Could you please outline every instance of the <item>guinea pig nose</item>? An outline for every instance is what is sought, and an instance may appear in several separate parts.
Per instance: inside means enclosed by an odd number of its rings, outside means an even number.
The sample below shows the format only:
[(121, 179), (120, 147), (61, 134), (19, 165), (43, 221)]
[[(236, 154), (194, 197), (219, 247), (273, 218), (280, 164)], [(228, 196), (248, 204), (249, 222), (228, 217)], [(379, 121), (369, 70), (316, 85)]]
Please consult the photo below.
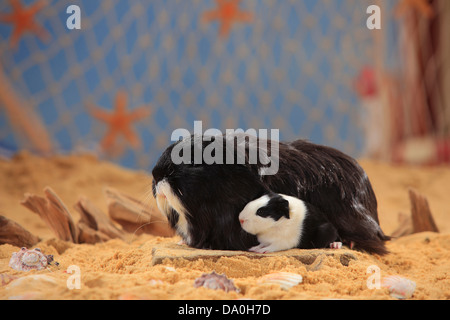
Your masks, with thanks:
[(239, 219), (241, 225), (242, 224), (243, 224), (245, 220), (243, 219)]

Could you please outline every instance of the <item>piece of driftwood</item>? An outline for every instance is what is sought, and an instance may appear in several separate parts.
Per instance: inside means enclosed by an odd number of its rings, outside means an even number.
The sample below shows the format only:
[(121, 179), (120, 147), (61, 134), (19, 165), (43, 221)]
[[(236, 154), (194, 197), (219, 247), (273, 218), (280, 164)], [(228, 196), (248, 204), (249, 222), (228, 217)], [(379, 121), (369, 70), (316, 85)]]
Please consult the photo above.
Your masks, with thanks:
[[(81, 217), (78, 226), (82, 225), (80, 229), (83, 229), (83, 232), (88, 232), (92, 235), (95, 235), (100, 238), (112, 239), (117, 238), (124, 239), (125, 233), (114, 225), (110, 218), (98, 208), (88, 199), (84, 197), (80, 197), (79, 201), (74, 205), (75, 209), (79, 212)], [(97, 232), (88, 231), (88, 228), (92, 230)]]
[(81, 218), (76, 225), (71, 214), (62, 201), (50, 187), (45, 187), (44, 192), (45, 198), (27, 193), (21, 204), (38, 214), (59, 239), (75, 243), (88, 243), (92, 244), (109, 240), (109, 239), (118, 238), (124, 239), (125, 233), (116, 227), (109, 218), (87, 199), (83, 197), (76, 203), (75, 207), (80, 213)]
[(427, 199), (422, 195), (412, 189), (409, 190), (409, 195), (411, 203), (411, 215), (414, 233), (426, 231), (439, 232), (432, 215)]
[(267, 253), (263, 254), (246, 251), (228, 250), (221, 250), (199, 249), (193, 248), (186, 245), (181, 245), (173, 243), (156, 244), (152, 248), (152, 265), (156, 265), (164, 263), (168, 261), (184, 260), (191, 261), (202, 259), (206, 261), (217, 261), (225, 257), (245, 257), (249, 259), (257, 259), (271, 257), (291, 257), (296, 259), (306, 266), (309, 271), (315, 271), (320, 269), (321, 260), (327, 257), (331, 257), (339, 261), (344, 266), (348, 266), (352, 260), (358, 260), (357, 256), (351, 250), (345, 249), (293, 249), (282, 251)]
[(0, 216), (0, 244), (8, 244), (19, 247), (32, 247), (40, 241), (39, 237), (32, 234), (18, 223), (7, 218), (3, 216)]
[(122, 227), (117, 227), (112, 220), (90, 201), (85, 197), (81, 197), (74, 207), (80, 214), (80, 219), (76, 225), (69, 211), (62, 201), (50, 187), (44, 188), (44, 197), (34, 195), (27, 193), (20, 203), (40, 216), (41, 218), (59, 239), (75, 243), (87, 243), (92, 244), (117, 238), (125, 240), (128, 232), (137, 233), (140, 231), (161, 236), (171, 236), (175, 233), (170, 227), (166, 219), (157, 211), (153, 212), (146, 210), (144, 205), (138, 201), (111, 188), (105, 190), (109, 205), (109, 212)]
[(123, 229), (134, 234), (148, 233), (150, 234), (169, 237), (175, 234), (173, 229), (169, 225), (166, 217), (160, 213), (157, 209), (150, 209), (141, 202), (112, 188), (105, 188), (104, 192), (108, 205), (108, 211), (109, 215), (113, 220), (121, 225)]
[(409, 189), (409, 195), (411, 206), (411, 215), (400, 213), (398, 217), (399, 223), (399, 227), (390, 235), (393, 237), (399, 237), (407, 235), (426, 231), (439, 232), (439, 231), (434, 220), (426, 197), (420, 194), (416, 191), (412, 189)]
[(77, 226), (79, 230), (78, 243), (82, 243), (93, 244), (100, 242), (104, 242), (110, 240), (108, 236), (97, 230), (95, 230), (91, 228), (86, 224), (84, 222), (80, 221), (77, 225)]
[(76, 243), (78, 238), (78, 230), (69, 212), (66, 207), (53, 190), (49, 187), (44, 187), (44, 193), (45, 197), (42, 197), (28, 193), (25, 194), (25, 198), (21, 202), (21, 204), (40, 216), (50, 229), (56, 234), (58, 238), (62, 240)]

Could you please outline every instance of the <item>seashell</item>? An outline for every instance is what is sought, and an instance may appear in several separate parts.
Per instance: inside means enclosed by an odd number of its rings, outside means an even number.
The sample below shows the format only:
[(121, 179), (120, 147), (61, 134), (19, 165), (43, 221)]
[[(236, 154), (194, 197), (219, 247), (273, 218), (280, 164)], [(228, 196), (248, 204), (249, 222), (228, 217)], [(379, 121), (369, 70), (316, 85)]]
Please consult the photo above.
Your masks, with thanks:
[(40, 289), (45, 288), (50, 288), (55, 287), (58, 283), (56, 279), (47, 275), (43, 274), (37, 275), (32, 275), (19, 278), (8, 285), (6, 287), (7, 291), (8, 290), (19, 288), (38, 288)]
[(0, 282), (1, 286), (4, 286), (16, 279), (18, 279), (18, 277), (12, 275), (6, 274), (0, 274)]
[(399, 276), (386, 276), (382, 282), (382, 286), (388, 288), (391, 296), (400, 299), (406, 299), (411, 298), (414, 292), (417, 284), (413, 281)]
[(37, 274), (35, 275), (30, 275), (21, 277), (13, 281), (5, 286), (5, 290), (8, 300), (42, 300), (47, 292), (54, 291), (57, 286), (63, 284), (57, 280), (57, 279), (44, 274)]
[(227, 292), (231, 291), (240, 292), (240, 290), (234, 286), (233, 280), (228, 279), (225, 274), (219, 275), (214, 271), (210, 273), (205, 273), (194, 281), (194, 288), (203, 287), (215, 290), (219, 289)]
[(258, 283), (278, 284), (283, 290), (287, 290), (294, 286), (295, 286), (301, 283), (303, 279), (301, 275), (295, 273), (283, 272), (275, 272), (277, 273), (273, 273), (262, 276), (258, 281)]
[(39, 248), (37, 248), (30, 250), (22, 246), (21, 251), (13, 253), (11, 258), (9, 262), (9, 266), (14, 269), (19, 271), (40, 270), (46, 268), (48, 264), (53, 261), (53, 255), (47, 255), (43, 254)]

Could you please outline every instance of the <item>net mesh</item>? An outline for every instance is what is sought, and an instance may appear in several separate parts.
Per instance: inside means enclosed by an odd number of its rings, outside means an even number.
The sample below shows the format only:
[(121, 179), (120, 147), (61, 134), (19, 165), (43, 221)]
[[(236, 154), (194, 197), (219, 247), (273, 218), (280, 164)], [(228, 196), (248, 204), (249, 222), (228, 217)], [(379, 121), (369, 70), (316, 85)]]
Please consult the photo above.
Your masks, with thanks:
[[(171, 132), (179, 127), (192, 131), (195, 119), (203, 121), (203, 129), (216, 128), (223, 132), (230, 128), (279, 129), (281, 141), (302, 138), (338, 148), (354, 156), (362, 155), (364, 142), (364, 116), (359, 98), (355, 91), (355, 78), (364, 66), (372, 64), (380, 50), (375, 44), (373, 32), (366, 27), (367, 8), (374, 1), (356, 0), (316, 1), (115, 1), (46, 1), (33, 19), (48, 32), (48, 40), (30, 31), (22, 35), (14, 49), (11, 40), (15, 25), (4, 22), (0, 24), (0, 54), (2, 70), (23, 102), (21, 108), (35, 114), (47, 132), (53, 151), (62, 152), (89, 150), (129, 167), (150, 169), (170, 141)], [(36, 150), (20, 127), (11, 122), (11, 112), (0, 108), (0, 141), (4, 148)], [(113, 135), (110, 125), (98, 114), (115, 113), (121, 106), (126, 114), (141, 110), (128, 124), (128, 135), (119, 130)], [(81, 10), (81, 30), (66, 29), (67, 6), (77, 4)], [(14, 1), (1, 1), (0, 14), (11, 14)], [(31, 7), (38, 0), (21, 0), (22, 8)], [(106, 142), (108, 135), (111, 143)]]

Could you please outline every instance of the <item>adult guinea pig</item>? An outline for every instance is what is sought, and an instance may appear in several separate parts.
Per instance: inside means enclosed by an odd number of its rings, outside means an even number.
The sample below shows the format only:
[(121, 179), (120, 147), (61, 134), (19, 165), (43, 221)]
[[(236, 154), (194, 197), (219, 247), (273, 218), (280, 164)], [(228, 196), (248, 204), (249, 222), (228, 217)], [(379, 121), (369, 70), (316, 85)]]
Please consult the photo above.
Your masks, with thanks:
[(249, 202), (239, 214), (239, 220), (243, 229), (249, 233), (257, 236), (260, 245), (258, 245), (249, 249), (249, 251), (263, 253), (286, 250), (293, 248), (339, 248), (342, 246), (336, 229), (327, 219), (325, 215), (312, 205), (294, 197), (270, 192), (255, 200)]
[[(270, 192), (296, 197), (312, 205), (322, 212), (337, 231), (340, 238), (347, 242), (353, 242), (355, 247), (371, 253), (387, 254), (384, 242), (389, 239), (382, 231), (379, 225), (376, 199), (367, 175), (354, 159), (333, 148), (322, 146), (299, 140), (289, 143), (268, 140), (266, 158), (271, 156), (271, 161), (277, 163), (277, 174), (265, 174), (268, 167), (265, 157), (258, 157), (257, 161), (251, 161), (251, 152), (255, 147), (250, 137), (243, 143), (238, 141), (240, 136), (223, 136), (211, 137), (193, 136), (187, 137), (169, 146), (163, 153), (152, 171), (153, 179), (153, 192), (160, 210), (166, 214), (171, 225), (189, 246), (198, 248), (246, 250), (259, 244), (257, 237), (242, 229), (238, 218), (239, 214), (248, 203)], [(196, 161), (196, 155), (206, 151), (211, 152), (217, 162)], [(222, 145), (226, 151), (220, 154), (211, 149), (212, 144)], [(173, 159), (175, 149), (180, 156), (188, 161), (178, 162)], [(258, 149), (267, 142), (257, 138), (256, 145)], [(229, 151), (229, 141), (235, 141)], [(235, 164), (229, 164), (230, 154)]]

